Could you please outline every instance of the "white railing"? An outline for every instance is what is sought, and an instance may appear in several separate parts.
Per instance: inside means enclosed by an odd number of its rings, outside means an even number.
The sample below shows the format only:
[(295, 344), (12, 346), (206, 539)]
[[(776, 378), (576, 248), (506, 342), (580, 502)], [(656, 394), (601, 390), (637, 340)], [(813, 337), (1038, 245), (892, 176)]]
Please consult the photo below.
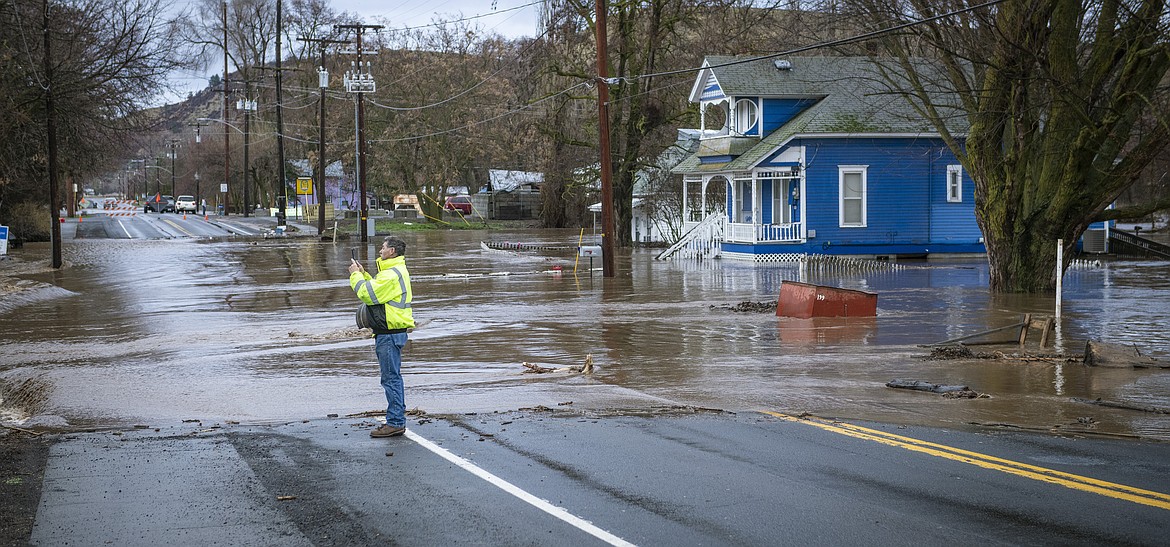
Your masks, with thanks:
[(684, 228), (690, 228), (678, 241), (655, 257), (659, 260), (665, 260), (675, 255), (686, 258), (710, 258), (718, 255), (720, 250), (719, 244), (723, 239), (726, 222), (726, 214), (711, 214), (698, 223), (684, 223)]
[(745, 243), (776, 242), (799, 242), (804, 240), (803, 224), (799, 222), (786, 224), (764, 225), (737, 223), (728, 223), (725, 232), (725, 240), (730, 242)]

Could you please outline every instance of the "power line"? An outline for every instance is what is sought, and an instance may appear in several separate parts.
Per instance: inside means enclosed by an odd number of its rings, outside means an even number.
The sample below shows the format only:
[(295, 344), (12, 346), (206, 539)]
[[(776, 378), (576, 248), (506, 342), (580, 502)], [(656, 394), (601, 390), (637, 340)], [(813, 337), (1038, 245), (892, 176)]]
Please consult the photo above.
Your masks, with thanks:
[[(819, 49), (843, 45), (875, 38), (889, 33), (936, 21), (957, 15), (1000, 4), (1006, 0), (991, 0), (987, 2), (919, 20), (905, 23), (849, 37), (791, 49), (776, 53), (712, 65), (646, 74), (607, 79), (610, 84), (623, 80), (627, 81), (693, 73), (704, 69), (731, 66)], [(591, 82), (583, 82), (548, 96), (526, 106), (456, 128), (422, 135), (378, 140), (370, 142), (401, 142), (442, 135), (463, 130), (505, 117), (509, 115), (527, 110), (536, 105), (552, 98), (569, 92), (583, 85), (591, 85)], [(624, 100), (669, 87), (682, 85), (679, 83), (655, 88), (633, 96), (622, 98)]]
[(528, 110), (540, 104), (562, 95), (566, 94), (575, 89), (581, 87), (588, 87), (594, 85), (589, 81), (585, 81), (577, 84), (571, 87), (547, 96), (523, 106), (485, 119), (470, 123), (460, 127), (450, 129), (427, 134), (400, 138), (371, 140), (368, 142), (402, 142), (443, 135), (460, 131), (503, 118), (516, 113)]
[(382, 29), (375, 32), (377, 34), (399, 32), (435, 27), (436, 28), (452, 23), (468, 21), (481, 18), (489, 17), (533, 6), (538, 4), (542, 4), (545, 0), (538, 0), (529, 3), (514, 7), (500, 10), (492, 13), (488, 13), (477, 15), (430, 24), (411, 27), (393, 28)]
[(697, 68), (691, 68), (610, 79), (615, 82), (621, 80), (643, 79), (695, 72), (708, 68), (717, 68), (742, 64), (824, 48), (850, 44), (881, 36), (896, 31), (928, 23), (999, 4), (1006, 0), (990, 0), (990, 1), (919, 20), (912, 21), (846, 38), (795, 48), (771, 54)]
[[(496, 76), (510, 65), (503, 65), (498, 69), (482, 79), (475, 84), (454, 95), (440, 101), (426, 105), (414, 107), (393, 107), (380, 104), (371, 99), (370, 102), (377, 107), (393, 111), (418, 111), (443, 105), (471, 92)], [(545, 29), (543, 32), (513, 56), (508, 63), (514, 63), (520, 60), (528, 51), (532, 49), (537, 42), (547, 34), (549, 29)], [(414, 71), (417, 72), (423, 70), (423, 67)]]

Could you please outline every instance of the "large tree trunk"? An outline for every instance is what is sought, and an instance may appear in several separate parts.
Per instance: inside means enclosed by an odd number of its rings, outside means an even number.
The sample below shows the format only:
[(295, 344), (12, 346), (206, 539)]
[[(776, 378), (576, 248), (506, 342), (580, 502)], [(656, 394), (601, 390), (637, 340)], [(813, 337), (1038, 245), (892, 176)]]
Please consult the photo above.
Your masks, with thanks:
[[(1170, 101), (1164, 86), (1170, 67), (1170, 46), (1165, 39), (1167, 22), (1165, 0), (1145, 0), (1137, 6), (1110, 0), (1033, 0), (1005, 2), (965, 14), (967, 24), (918, 26), (910, 40), (886, 40), (887, 51), (899, 60), (898, 70), (884, 72), (895, 91), (905, 94), (924, 116), (931, 120), (975, 183), (976, 216), (987, 247), (992, 292), (1046, 292), (1054, 289), (1058, 271), (1065, 270), (1077, 240), (1094, 221), (1123, 217), (1106, 209), (1170, 143)], [(905, 22), (904, 4), (888, 0), (867, 0), (865, 6), (867, 20), (881, 17), (891, 23)], [(949, 132), (949, 107), (963, 110), (969, 123), (965, 141)], [(918, 57), (926, 43), (942, 71), (927, 68)], [(935, 3), (919, 0), (911, 2), (921, 15), (936, 15)], [(1056, 265), (1056, 241), (1064, 240), (1066, 264)], [(1160, 206), (1152, 199), (1146, 211)]]

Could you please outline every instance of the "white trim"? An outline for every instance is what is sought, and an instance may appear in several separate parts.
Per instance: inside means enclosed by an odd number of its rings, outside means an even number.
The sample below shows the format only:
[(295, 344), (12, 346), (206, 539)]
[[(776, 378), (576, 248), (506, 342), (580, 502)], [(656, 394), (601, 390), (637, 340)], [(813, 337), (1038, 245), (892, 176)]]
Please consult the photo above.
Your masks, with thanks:
[[(868, 165), (838, 165), (839, 179), (839, 227), (846, 228), (867, 227), (867, 177)], [(846, 223), (845, 214), (845, 174), (860, 174), (861, 178), (860, 198), (861, 216), (860, 223)]]
[(947, 165), (947, 172), (945, 180), (945, 191), (948, 203), (961, 203), (963, 200), (962, 165)]
[(690, 98), (689, 102), (700, 102), (702, 90), (705, 88), (705, 83), (707, 79), (707, 73), (710, 72), (710, 63), (706, 60), (704, 60), (698, 73), (690, 94)]
[[(754, 128), (757, 130), (757, 137), (761, 134), (760, 110), (759, 105), (751, 98), (747, 97), (743, 97), (734, 100), (731, 104), (733, 109), (731, 113), (734, 120), (734, 127), (733, 131), (736, 135), (747, 136), (747, 132)], [(745, 128), (740, 126), (740, 104), (745, 102), (749, 103), (754, 112), (751, 123)]]

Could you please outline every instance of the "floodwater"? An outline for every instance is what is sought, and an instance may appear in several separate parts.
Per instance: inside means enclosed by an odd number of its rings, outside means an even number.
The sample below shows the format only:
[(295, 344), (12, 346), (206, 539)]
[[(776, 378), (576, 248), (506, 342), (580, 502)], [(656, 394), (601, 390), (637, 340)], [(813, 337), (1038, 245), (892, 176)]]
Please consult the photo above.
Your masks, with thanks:
[[(1048, 359), (927, 360), (928, 350), (917, 347), (1018, 322), (1024, 313), (1051, 315), (1054, 297), (991, 296), (985, 261), (906, 263), (903, 268), (802, 270), (793, 264), (754, 265), (732, 261), (654, 261), (655, 250), (626, 250), (617, 256), (618, 278), (589, 275), (587, 258), (575, 263), (576, 231), (431, 231), (404, 234), (415, 294), (416, 329), (404, 355), (408, 406), (432, 412), (485, 412), (557, 404), (614, 411), (678, 404), (743, 412), (761, 410), (952, 427), (977, 424), (1059, 431), (1131, 435), (1170, 440), (1170, 415), (1087, 404), (1092, 398), (1142, 407), (1170, 408), (1170, 370), (1100, 369)], [(370, 266), (381, 237), (368, 244), (291, 239), (246, 241), (200, 240), (168, 241), (74, 240), (65, 246), (67, 269), (23, 277), (56, 286), (6, 296), (0, 307), (0, 382), (8, 387), (2, 418), (32, 425), (170, 424), (180, 420), (266, 422), (308, 419), (384, 408), (371, 341), (354, 330), (355, 298), (345, 279), (352, 247)], [(1068, 271), (1056, 352), (1079, 355), (1088, 339), (1136, 345), (1143, 353), (1170, 360), (1170, 262), (1112, 261)], [(878, 317), (867, 319), (797, 320), (729, 309), (740, 302), (774, 302), (785, 279), (878, 292)], [(884, 387), (893, 378), (965, 385), (989, 398), (961, 399)], [(549, 367), (581, 365), (589, 354), (596, 364), (595, 374), (524, 374), (523, 362)], [(529, 243), (543, 250), (513, 252), (482, 249), (480, 240)], [(30, 259), (48, 256), (47, 248), (29, 244), (19, 252)]]

